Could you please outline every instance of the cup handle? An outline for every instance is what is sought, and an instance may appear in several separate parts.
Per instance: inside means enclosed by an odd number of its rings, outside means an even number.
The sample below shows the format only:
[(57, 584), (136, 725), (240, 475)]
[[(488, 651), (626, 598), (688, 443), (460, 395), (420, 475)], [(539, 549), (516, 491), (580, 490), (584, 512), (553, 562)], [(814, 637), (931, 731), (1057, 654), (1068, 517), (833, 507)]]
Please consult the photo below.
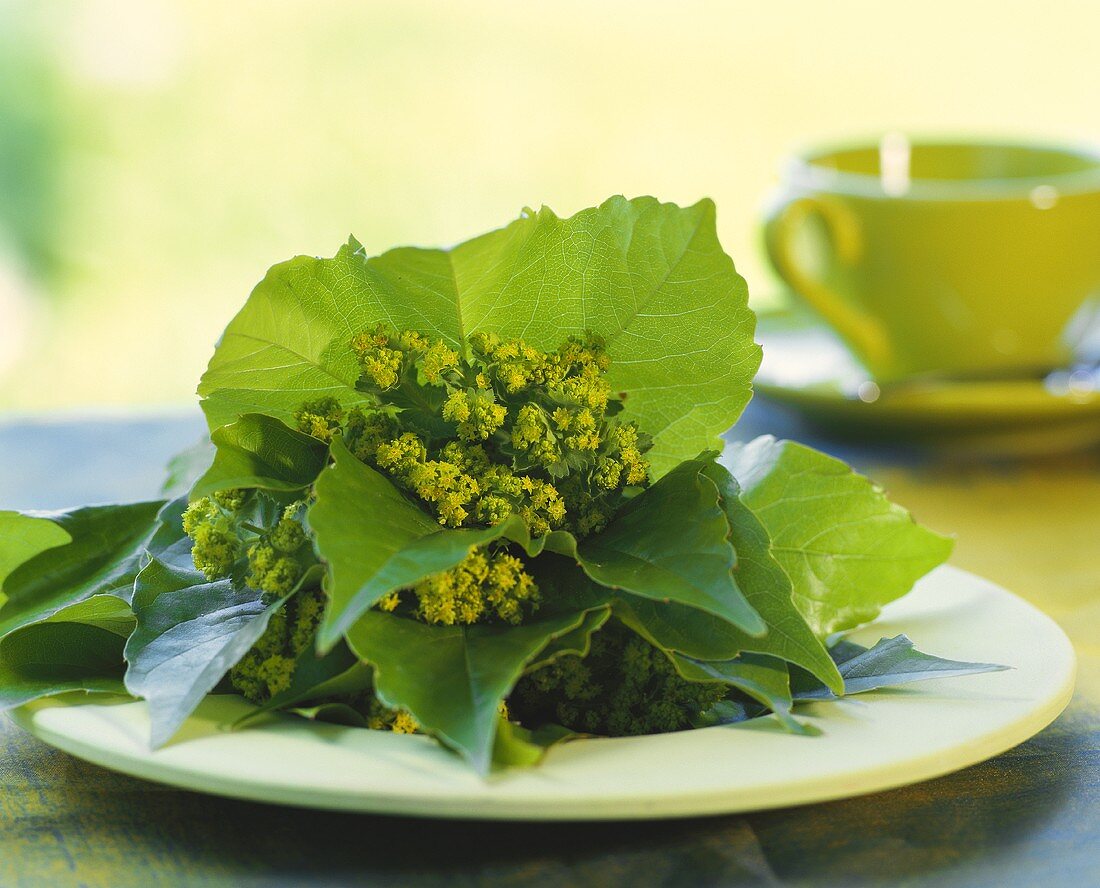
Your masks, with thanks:
[(871, 367), (889, 365), (891, 350), (884, 330), (878, 321), (855, 308), (841, 295), (800, 266), (793, 248), (795, 234), (808, 218), (816, 215), (823, 220), (831, 243), (833, 261), (849, 266), (859, 259), (863, 246), (859, 224), (852, 213), (842, 203), (828, 198), (803, 196), (780, 204), (770, 212), (764, 227), (765, 245), (770, 259), (780, 276), (848, 342)]

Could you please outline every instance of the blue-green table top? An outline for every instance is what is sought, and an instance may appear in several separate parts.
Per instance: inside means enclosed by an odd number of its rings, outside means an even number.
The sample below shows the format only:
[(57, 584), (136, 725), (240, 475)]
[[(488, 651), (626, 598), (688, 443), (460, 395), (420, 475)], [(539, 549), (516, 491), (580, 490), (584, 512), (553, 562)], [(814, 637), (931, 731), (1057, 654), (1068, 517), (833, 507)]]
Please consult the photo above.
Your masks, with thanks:
[[(960, 537), (954, 563), (989, 576), (1037, 603), (1064, 625), (1080, 655), (1079, 690), (1068, 711), (1041, 735), (991, 761), (929, 783), (845, 801), (745, 815), (658, 823), (536, 825), (412, 820), (283, 809), (182, 792), (107, 772), (50, 749), (0, 718), (0, 887), (30, 886), (275, 885), (844, 885), (1013, 886), (1100, 885), (1100, 454), (1025, 463), (958, 464), (901, 451), (838, 446), (817, 439), (782, 412), (755, 403), (736, 431), (737, 438), (768, 432), (797, 437), (838, 453), (881, 480), (923, 521)], [(156, 494), (165, 460), (203, 431), (197, 413), (139, 418), (30, 419), (0, 423), (0, 508), (54, 508), (87, 502), (138, 499)]]

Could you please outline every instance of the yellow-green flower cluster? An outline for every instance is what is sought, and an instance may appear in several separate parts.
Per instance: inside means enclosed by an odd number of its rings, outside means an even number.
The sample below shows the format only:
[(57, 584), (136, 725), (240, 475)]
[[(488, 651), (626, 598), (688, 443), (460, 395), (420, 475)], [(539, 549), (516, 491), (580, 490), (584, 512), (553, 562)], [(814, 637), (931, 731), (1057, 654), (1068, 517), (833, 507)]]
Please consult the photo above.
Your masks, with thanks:
[[(183, 531), (192, 539), (192, 559), (196, 567), (211, 581), (229, 575), (241, 552), (242, 546), (232, 514), (237, 508), (225, 508), (215, 498), (202, 498), (190, 504), (184, 512), (182, 518)], [(234, 498), (229, 504), (237, 503)]]
[(510, 443), (519, 456), (557, 476), (565, 474), (578, 463), (576, 458), (599, 451), (606, 438), (606, 415), (611, 393), (610, 386), (605, 377), (611, 362), (602, 341), (596, 336), (570, 337), (554, 352), (542, 352), (519, 340), (502, 340), (495, 335), (477, 334), (470, 341), (482, 384), (521, 402), (511, 429)]
[(267, 628), (259, 640), (229, 673), (230, 684), (250, 702), (261, 704), (290, 687), (299, 655), (312, 646), (317, 629), (323, 613), (325, 597), (319, 588), (300, 592), (287, 600), (285, 604), (271, 615)]
[(460, 380), (460, 355), (441, 340), (432, 341), (417, 331), (407, 330), (398, 332), (382, 324), (369, 331), (356, 335), (351, 342), (351, 346), (359, 361), (363, 376), (360, 381), (363, 388), (381, 393), (389, 391), (401, 385), (442, 386), (448, 382)]
[(265, 530), (246, 525), (242, 511), (247, 502), (247, 491), (234, 489), (219, 492), (191, 503), (182, 515), (183, 530), (192, 540), (192, 559), (196, 567), (211, 581), (232, 576), (240, 560), (247, 564), (246, 582), (250, 587), (274, 596), (283, 597), (292, 592), (308, 568), (316, 559), (299, 518), (303, 504), (295, 503), (286, 507), (273, 525)]
[(302, 550), (309, 547), (304, 529), (297, 517), (303, 504), (297, 502), (287, 507), (278, 521), (270, 531), (250, 546), (248, 552), (248, 563), (250, 572), (246, 581), (249, 586), (274, 596), (282, 597), (292, 592), (312, 559), (311, 551), (304, 559)]
[(669, 732), (689, 727), (692, 720), (725, 697), (727, 689), (724, 684), (713, 682), (690, 682), (680, 676), (666, 654), (613, 620), (593, 636), (587, 657), (565, 656), (537, 669), (522, 679), (509, 699), (510, 711), (526, 724), (554, 722), (577, 731), (615, 736)]
[(381, 391), (387, 391), (397, 386), (401, 375), (403, 360), (402, 350), (390, 347), (390, 341), (383, 328), (379, 327), (374, 331), (358, 334), (352, 341), (351, 345), (359, 360), (364, 376), (368, 379)]
[(380, 410), (372, 410), (366, 411), (361, 408), (353, 408), (348, 414), (343, 433), (345, 442), (353, 455), (364, 462), (375, 463), (378, 447), (392, 440), (399, 433), (395, 421), (387, 412)]
[(397, 709), (392, 709), (383, 705), (372, 693), (364, 696), (357, 707), (362, 711), (367, 722), (367, 727), (373, 730), (387, 730), (400, 734), (411, 734), (416, 732), (421, 728), (413, 716), (406, 711)]
[(475, 360), (491, 383), (502, 387), (509, 394), (517, 394), (526, 390), (539, 388), (600, 410), (606, 406), (610, 390), (603, 378), (611, 363), (602, 339), (592, 334), (568, 337), (554, 352), (543, 352), (518, 339), (503, 339), (495, 334), (477, 333), (470, 337), (470, 344)]
[(477, 481), (451, 461), (428, 458), (426, 445), (416, 434), (408, 432), (395, 439), (377, 445), (375, 456), (377, 466), (399, 480), (434, 510), (441, 524), (450, 527), (461, 527), (470, 516), (470, 507), (479, 494)]
[(603, 528), (631, 489), (648, 484), (647, 442), (634, 425), (615, 418), (620, 407), (606, 379), (611, 360), (601, 339), (593, 335), (568, 337), (555, 351), (543, 351), (521, 340), (480, 333), (469, 338), (469, 356), (463, 356), (440, 339), (433, 341), (417, 331), (397, 331), (380, 325), (355, 337), (351, 344), (361, 366), (360, 391), (375, 396), (376, 404), (345, 411), (331, 398), (303, 405), (296, 415), (298, 429), (327, 441), (341, 427), (349, 448), (359, 458), (385, 472), (429, 506), (441, 523), (449, 527), (496, 524), (513, 514), (523, 517), (535, 537), (561, 527), (583, 536)]
[(417, 435), (407, 431), (399, 437), (377, 445), (373, 461), (378, 468), (390, 475), (431, 507), (441, 524), (448, 527), (497, 524), (513, 513), (523, 517), (534, 536), (542, 535), (561, 525), (566, 513), (565, 503), (552, 483), (525, 475), (518, 475), (505, 465), (491, 462), (484, 448), (452, 440), (440, 448), (437, 459), (429, 459), (427, 444)]
[(496, 403), (492, 393), (476, 389), (466, 390), (461, 389), (452, 392), (444, 403), (442, 409), (442, 418), (456, 424), (458, 437), (466, 442), (486, 441), (502, 426), (507, 415), (507, 410), (503, 405)]
[(329, 443), (336, 433), (340, 431), (345, 415), (344, 411), (339, 401), (332, 397), (320, 399), (303, 404), (295, 413), (295, 420), (298, 430)]
[[(379, 325), (354, 337), (350, 344), (362, 370), (357, 385), (364, 402), (348, 410), (333, 398), (304, 403), (294, 416), (299, 430), (328, 442), (339, 432), (353, 455), (385, 474), (428, 508), (445, 528), (494, 526), (514, 515), (522, 518), (534, 538), (561, 528), (582, 536), (601, 530), (634, 489), (648, 484), (647, 441), (633, 424), (616, 418), (622, 406), (606, 379), (611, 360), (601, 339), (593, 335), (569, 337), (552, 351), (543, 351), (524, 341), (480, 333), (471, 337), (464, 355), (443, 340)], [(503, 541), (473, 550), (462, 563), (383, 599), (381, 609), (401, 609), (425, 621), (450, 625), (487, 621), (519, 622), (538, 607), (539, 589), (520, 558)], [(290, 576), (272, 539), (251, 559), (253, 575), (273, 587), (284, 587)]]
[(533, 536), (541, 536), (563, 525), (566, 514), (566, 504), (558, 490), (553, 484), (526, 474), (516, 474), (505, 466), (492, 465), (479, 476), (479, 483), (484, 494), (478, 503), (477, 514), (479, 521), (491, 525), (497, 523), (510, 513), (518, 514), (524, 521)]
[[(539, 599), (538, 587), (521, 560), (501, 548), (494, 551), (486, 546), (474, 547), (465, 559), (453, 568), (428, 576), (410, 589), (416, 600), (415, 615), (426, 622), (447, 625), (476, 623), (490, 617), (515, 625), (537, 607)], [(394, 610), (401, 602), (402, 592), (397, 592), (385, 597), (380, 606), (385, 610)]]
[[(192, 538), (192, 560), (209, 580), (231, 579), (239, 583), (241, 576), (246, 584), (283, 603), (272, 612), (263, 635), (229, 672), (230, 685), (250, 702), (261, 705), (291, 687), (300, 654), (313, 648), (327, 599), (319, 585), (302, 585), (303, 577), (316, 560), (301, 518), (303, 503), (294, 503), (279, 510), (278, 517), (264, 528), (251, 523), (263, 514), (270, 514), (272, 501), (259, 502), (263, 495), (240, 489), (222, 491), (195, 501), (183, 512), (184, 531)], [(410, 734), (419, 727), (407, 712), (385, 708), (370, 691), (345, 699), (375, 728)], [(496, 580), (486, 579), (486, 600), (509, 612), (503, 591), (505, 584), (498, 568)], [(339, 405), (314, 404), (313, 416), (324, 418), (323, 428), (330, 429), (330, 420), (338, 414)]]

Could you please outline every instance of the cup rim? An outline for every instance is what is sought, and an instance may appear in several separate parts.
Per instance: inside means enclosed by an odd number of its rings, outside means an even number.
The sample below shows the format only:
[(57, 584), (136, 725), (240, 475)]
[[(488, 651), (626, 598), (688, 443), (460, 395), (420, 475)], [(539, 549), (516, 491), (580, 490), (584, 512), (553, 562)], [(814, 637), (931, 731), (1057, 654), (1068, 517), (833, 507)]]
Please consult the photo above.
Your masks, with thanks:
[(840, 153), (878, 147), (890, 134), (885, 133), (875, 137), (818, 144), (797, 152), (787, 162), (787, 176), (795, 184), (815, 190), (893, 201), (1034, 200), (1035, 188), (1048, 187), (1055, 190), (1055, 197), (1100, 191), (1100, 144), (1089, 142), (1065, 142), (1020, 138), (1002, 138), (902, 135), (910, 148), (935, 147), (962, 147), (1013, 148), (1055, 152), (1076, 156), (1092, 163), (1088, 169), (1045, 175), (1008, 178), (966, 179), (917, 178), (908, 180), (904, 192), (887, 191), (880, 175), (839, 170), (819, 164), (821, 159)]

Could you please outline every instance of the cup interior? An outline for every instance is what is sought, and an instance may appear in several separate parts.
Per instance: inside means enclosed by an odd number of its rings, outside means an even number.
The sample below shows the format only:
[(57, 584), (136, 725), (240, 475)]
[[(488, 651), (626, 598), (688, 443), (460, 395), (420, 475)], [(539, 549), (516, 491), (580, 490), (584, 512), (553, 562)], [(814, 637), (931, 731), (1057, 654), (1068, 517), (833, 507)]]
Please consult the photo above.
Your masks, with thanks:
[(994, 142), (910, 141), (904, 134), (887, 134), (878, 142), (815, 152), (804, 159), (805, 169), (815, 180), (825, 179), (834, 187), (883, 192), (888, 195), (938, 196), (957, 197), (970, 190), (976, 193), (1015, 193), (1047, 185), (1061, 191), (1100, 188), (1100, 150), (1026, 143)]

